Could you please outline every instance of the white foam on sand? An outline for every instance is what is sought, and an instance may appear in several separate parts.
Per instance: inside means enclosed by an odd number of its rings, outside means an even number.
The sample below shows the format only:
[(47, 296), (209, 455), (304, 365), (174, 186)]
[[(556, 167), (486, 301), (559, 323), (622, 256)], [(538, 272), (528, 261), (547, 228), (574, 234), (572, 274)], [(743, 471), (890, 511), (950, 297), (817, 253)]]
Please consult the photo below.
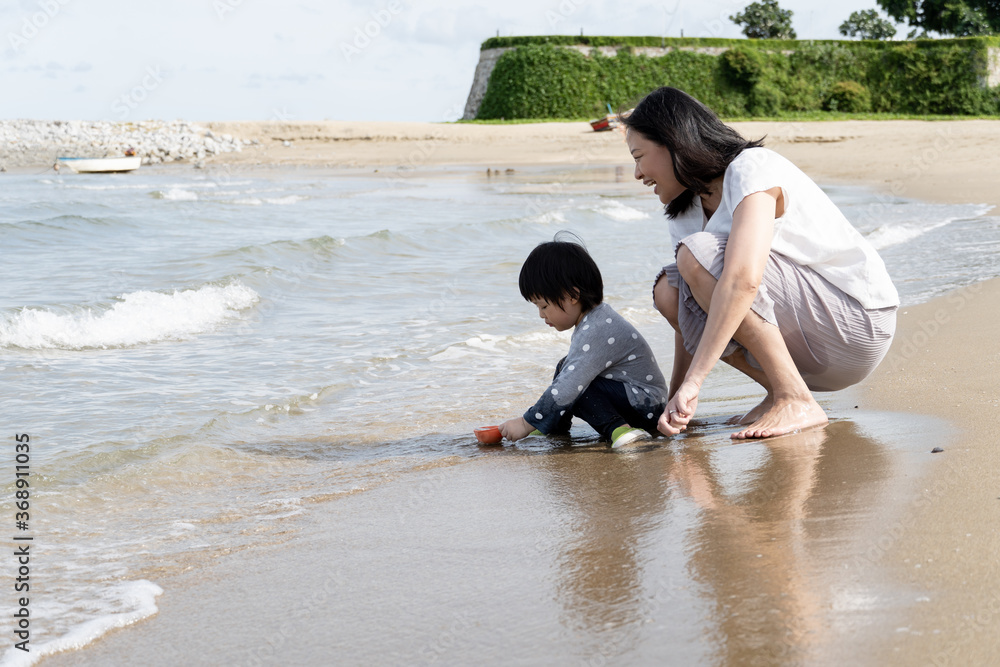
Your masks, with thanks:
[(25, 308), (0, 320), (0, 347), (18, 347), (28, 349), (73, 349), (123, 347), (172, 339), (184, 339), (210, 330), (227, 320), (238, 318), (240, 311), (251, 307), (259, 301), (259, 295), (253, 290), (236, 282), (222, 287), (210, 285), (195, 289), (165, 293), (141, 291), (121, 295), (119, 302), (104, 310), (87, 309), (80, 312), (62, 314), (43, 309)]
[(164, 593), (161, 587), (147, 580), (139, 580), (115, 584), (97, 593), (98, 604), (102, 607), (116, 609), (111, 613), (106, 613), (72, 627), (64, 636), (37, 645), (29, 644), (30, 652), (25, 652), (12, 645), (0, 659), (0, 667), (26, 667), (35, 663), (43, 657), (64, 651), (79, 649), (91, 643), (111, 630), (129, 625), (149, 617), (157, 613), (156, 597)]

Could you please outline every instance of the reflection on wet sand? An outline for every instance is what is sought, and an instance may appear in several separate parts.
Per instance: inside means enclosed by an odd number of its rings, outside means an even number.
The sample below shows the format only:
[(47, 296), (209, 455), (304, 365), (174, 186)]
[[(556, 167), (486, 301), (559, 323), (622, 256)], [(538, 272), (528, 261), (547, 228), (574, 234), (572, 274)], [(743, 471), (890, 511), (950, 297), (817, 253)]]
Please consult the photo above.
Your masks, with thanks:
[(822, 428), (769, 440), (731, 444), (725, 426), (707, 424), (699, 434), (622, 454), (596, 448), (544, 457), (540, 466), (564, 513), (575, 518), (560, 547), (555, 593), (563, 610), (562, 627), (583, 645), (582, 654), (609, 660), (613, 657), (672, 657), (724, 665), (796, 664), (827, 656), (837, 634), (866, 624), (867, 607), (858, 600), (858, 573), (843, 570), (854, 554), (863, 552), (874, 508), (884, 512), (894, 493), (893, 452), (850, 421), (839, 421)]
[(652, 546), (644, 539), (660, 524), (667, 491), (661, 468), (649, 465), (643, 454), (613, 454), (602, 448), (568, 453), (564, 456), (547, 457), (542, 466), (550, 474), (554, 495), (563, 501), (566, 514), (571, 517), (572, 530), (567, 536), (557, 557), (559, 578), (555, 588), (564, 610), (562, 625), (582, 642), (601, 640), (600, 634), (608, 628), (628, 628), (641, 622), (647, 612), (647, 599), (643, 592), (647, 582), (643, 570)]

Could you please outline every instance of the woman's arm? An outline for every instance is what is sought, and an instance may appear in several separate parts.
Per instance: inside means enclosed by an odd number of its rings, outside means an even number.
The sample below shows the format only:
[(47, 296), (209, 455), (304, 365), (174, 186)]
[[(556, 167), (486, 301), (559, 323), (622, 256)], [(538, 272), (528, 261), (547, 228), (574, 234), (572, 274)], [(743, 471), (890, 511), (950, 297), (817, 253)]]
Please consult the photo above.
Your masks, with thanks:
[(675, 341), (672, 372), (669, 383), (668, 399), (672, 397), (682, 383), (690, 366), (692, 360), (692, 356), (684, 346), (683, 337), (680, 332), (675, 331)]
[(671, 398), (660, 424), (660, 430), (671, 435), (680, 432), (694, 414), (697, 406), (697, 397), (704, 380), (719, 359), (736, 331), (748, 314), (762, 279), (772, 241), (777, 201), (781, 194), (780, 188), (750, 194), (734, 210), (733, 223), (725, 253), (723, 272), (710, 297), (707, 320), (703, 335), (682, 382)]

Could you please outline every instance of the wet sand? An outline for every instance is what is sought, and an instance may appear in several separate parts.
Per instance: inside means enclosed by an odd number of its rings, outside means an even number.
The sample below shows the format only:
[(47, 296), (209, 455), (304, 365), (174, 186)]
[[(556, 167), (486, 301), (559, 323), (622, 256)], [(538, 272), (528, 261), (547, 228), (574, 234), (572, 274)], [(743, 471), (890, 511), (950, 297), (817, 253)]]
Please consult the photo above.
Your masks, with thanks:
[(904, 309), (890, 355), (860, 391), (863, 405), (946, 419), (954, 428), (936, 444), (941, 447), (929, 474), (922, 480), (920, 497), (903, 522), (888, 525), (871, 558), (892, 566), (914, 586), (928, 591), (929, 603), (914, 608), (906, 624), (908, 630), (880, 648), (880, 654), (904, 664), (965, 665), (997, 664), (1000, 657), (1000, 487), (1000, 356), (996, 343), (1000, 333), (1000, 280), (993, 280), (960, 289), (920, 306)]
[(203, 572), (164, 579), (160, 614), (134, 627), (119, 631), (80, 653), (56, 656), (46, 665), (112, 664), (126, 656), (131, 664), (346, 664), (847, 664), (893, 640), (927, 591), (907, 580), (890, 561), (869, 563), (864, 556), (890, 523), (903, 521), (920, 494), (920, 478), (938, 462), (927, 451), (945, 425), (931, 418), (911, 419), (900, 432), (898, 416), (836, 407), (828, 428), (766, 441), (731, 443), (721, 418), (702, 425), (699, 434), (619, 453), (598, 444), (557, 447), (545, 444), (490, 449), (484, 457), (434, 469), (317, 508), (302, 524), (298, 536), (284, 545), (233, 554)]
[[(761, 442), (731, 443), (719, 417), (702, 426), (700, 435), (620, 454), (585, 445), (570, 449), (531, 445), (498, 449), (455, 465), (432, 468), (313, 508), (286, 544), (232, 554), (207, 567), (155, 581), (164, 588), (157, 616), (107, 636), (81, 651), (51, 657), (44, 665), (149, 664), (585, 664), (923, 664), (946, 665), (991, 664), (1000, 653), (1000, 553), (998, 460), (1000, 355), (992, 343), (1000, 333), (1000, 281), (993, 280), (905, 310), (890, 357), (861, 387), (823, 399), (833, 421), (827, 428)], [(896, 147), (872, 134), (869, 161), (848, 160), (852, 140), (772, 142), (819, 180), (865, 181), (895, 194), (947, 201), (995, 202), (996, 155), (968, 158), (971, 179), (953, 164), (966, 154), (942, 151), (917, 172), (899, 171), (939, 129), (924, 123)], [(810, 124), (799, 137), (836, 133), (835, 124)]]

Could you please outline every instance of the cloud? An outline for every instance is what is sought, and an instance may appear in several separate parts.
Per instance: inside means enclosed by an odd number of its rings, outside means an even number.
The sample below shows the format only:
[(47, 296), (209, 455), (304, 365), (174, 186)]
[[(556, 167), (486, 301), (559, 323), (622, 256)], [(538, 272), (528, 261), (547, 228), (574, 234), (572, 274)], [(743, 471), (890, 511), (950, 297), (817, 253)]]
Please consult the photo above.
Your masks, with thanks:
[(404, 16), (406, 28), (403, 34), (403, 40), (443, 47), (453, 47), (473, 43), (477, 45), (509, 24), (509, 19), (493, 12), (494, 4), (477, 7), (471, 11), (456, 11), (451, 8), (414, 8), (412, 12)]
[(256, 72), (249, 74), (243, 87), (254, 88), (260, 88), (265, 85), (282, 84), (286, 84), (305, 85), (326, 79), (324, 73), (287, 71), (280, 74)]
[[(327, 116), (347, 119), (440, 120), (468, 96), (482, 41), (492, 36), (554, 34), (608, 34), (677, 36), (683, 27), (686, 36), (739, 36), (739, 30), (727, 17), (743, 8), (748, 0), (710, 0), (698, 2), (643, 0), (628, 6), (608, 0), (341, 0), (334, 4), (326, 0), (224, 0), (232, 9), (221, 22), (211, 0), (174, 0), (169, 3), (139, 3), (128, 0), (54, 0), (63, 9), (25, 47), (15, 52), (0, 31), (3, 69), (11, 89), (25, 93), (6, 97), (0, 115), (11, 117), (69, 117), (83, 113), (108, 116), (108, 100), (142, 79), (144, 64), (153, 63), (170, 72), (170, 95), (153, 96), (143, 108), (149, 115), (203, 119), (267, 118), (278, 108), (300, 120)], [(837, 25), (871, 0), (848, 0), (829, 8), (804, 0), (780, 0), (783, 8), (795, 10), (794, 23), (803, 38), (837, 38)], [(0, 0), (0, 23), (19, 33), (23, 20), (40, 11), (38, 0)], [(355, 40), (368, 41), (347, 59), (343, 46), (355, 48)]]

